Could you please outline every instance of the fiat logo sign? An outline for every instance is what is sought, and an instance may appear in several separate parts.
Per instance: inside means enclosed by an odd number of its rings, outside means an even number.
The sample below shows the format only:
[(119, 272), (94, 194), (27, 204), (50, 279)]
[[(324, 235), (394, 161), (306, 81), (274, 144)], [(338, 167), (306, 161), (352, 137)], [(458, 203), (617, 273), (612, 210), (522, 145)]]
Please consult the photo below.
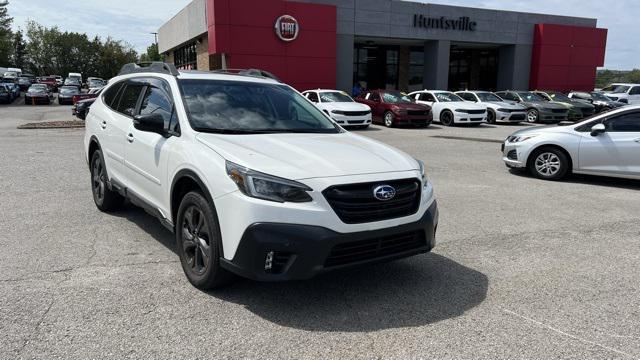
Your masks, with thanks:
[(276, 20), (275, 27), (275, 31), (277, 36), (282, 40), (288, 42), (295, 40), (297, 38), (299, 31), (299, 26), (297, 20), (293, 17), (289, 15), (282, 15)]

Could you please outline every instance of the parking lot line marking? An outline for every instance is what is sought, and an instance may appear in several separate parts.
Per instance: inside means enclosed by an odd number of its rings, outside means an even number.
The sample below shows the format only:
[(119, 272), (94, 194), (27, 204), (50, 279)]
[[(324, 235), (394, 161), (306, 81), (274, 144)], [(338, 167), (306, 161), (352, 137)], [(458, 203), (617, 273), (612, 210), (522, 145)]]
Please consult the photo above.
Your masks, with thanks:
[(536, 320), (504, 308), (501, 309), (507, 313), (533, 323), (539, 326), (547, 329), (562, 335), (584, 343), (596, 346), (601, 348), (627, 357), (634, 358), (634, 356), (632, 355), (608, 346), (592, 341), (573, 335), (551, 326), (543, 323)]
[(468, 137), (453, 136), (441, 135), (434, 135), (429, 137), (447, 139), (459, 140), (472, 141), (478, 142), (499, 143), (503, 143), (504, 141), (503, 140), (491, 139), (482, 138)]

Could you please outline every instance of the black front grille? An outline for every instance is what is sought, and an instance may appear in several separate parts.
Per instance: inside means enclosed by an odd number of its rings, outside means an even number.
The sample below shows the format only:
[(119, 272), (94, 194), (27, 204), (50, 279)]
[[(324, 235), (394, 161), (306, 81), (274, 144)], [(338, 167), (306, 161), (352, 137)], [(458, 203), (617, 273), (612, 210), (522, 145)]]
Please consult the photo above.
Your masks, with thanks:
[(413, 116), (424, 116), (428, 115), (428, 111), (418, 110), (409, 110), (407, 111), (408, 115)]
[(510, 117), (511, 120), (524, 120), (525, 118), (525, 114), (515, 114)]
[(485, 110), (467, 110), (467, 113), (470, 114), (483, 114), (487, 111)]
[(370, 113), (370, 111), (345, 111), (341, 113), (346, 116), (364, 116)]
[[(332, 186), (322, 192), (334, 211), (343, 222), (348, 224), (372, 222), (412, 215), (418, 210), (421, 192), (421, 185), (419, 179), (405, 179), (400, 180)], [(392, 187), (396, 190), (396, 195), (392, 199), (383, 201), (375, 198), (373, 193), (374, 189), (381, 185), (388, 185)]]
[(425, 232), (421, 230), (412, 232), (391, 235), (383, 237), (351, 242), (340, 244), (333, 247), (329, 255), (325, 261), (325, 267), (331, 267), (355, 263), (384, 257), (393, 255), (420, 248), (426, 246)]

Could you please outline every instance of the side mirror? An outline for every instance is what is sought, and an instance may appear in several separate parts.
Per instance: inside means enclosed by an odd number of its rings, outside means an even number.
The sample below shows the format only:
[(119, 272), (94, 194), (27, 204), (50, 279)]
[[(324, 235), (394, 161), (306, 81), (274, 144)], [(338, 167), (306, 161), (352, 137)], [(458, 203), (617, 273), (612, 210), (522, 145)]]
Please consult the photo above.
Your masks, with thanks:
[(600, 123), (595, 125), (591, 128), (591, 136), (595, 136), (594, 137), (606, 132), (606, 128), (604, 124)]
[(164, 118), (160, 114), (154, 113), (150, 113), (152, 114), (136, 115), (133, 120), (133, 124), (136, 129), (141, 131), (157, 133), (161, 135), (166, 135), (166, 131), (164, 125)]

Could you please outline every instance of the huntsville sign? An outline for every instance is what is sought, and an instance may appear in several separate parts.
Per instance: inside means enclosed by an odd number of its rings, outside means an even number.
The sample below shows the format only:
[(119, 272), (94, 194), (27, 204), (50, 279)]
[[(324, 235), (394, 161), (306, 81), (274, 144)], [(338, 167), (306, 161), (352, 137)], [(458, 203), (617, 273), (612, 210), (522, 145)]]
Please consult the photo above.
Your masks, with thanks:
[(443, 17), (435, 18), (427, 17), (418, 14), (414, 14), (413, 26), (416, 27), (428, 29), (456, 30), (461, 31), (475, 31), (477, 23), (473, 21), (471, 21), (469, 17), (460, 17), (457, 19), (450, 19)]

